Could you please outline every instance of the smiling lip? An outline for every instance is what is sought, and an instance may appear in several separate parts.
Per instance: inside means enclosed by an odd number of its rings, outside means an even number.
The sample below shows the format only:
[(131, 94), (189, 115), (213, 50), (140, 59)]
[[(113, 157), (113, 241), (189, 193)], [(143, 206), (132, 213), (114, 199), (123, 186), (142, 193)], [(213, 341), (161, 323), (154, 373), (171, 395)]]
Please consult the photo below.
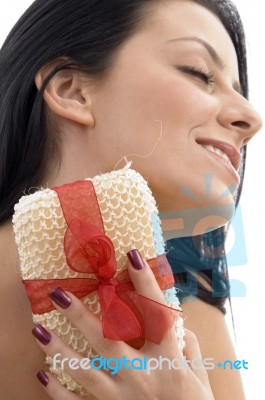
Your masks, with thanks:
[(230, 160), (232, 165), (236, 171), (238, 171), (241, 161), (241, 155), (239, 151), (232, 145), (228, 144), (228, 143), (216, 140), (208, 139), (200, 139), (196, 140), (196, 142), (201, 145), (211, 145), (216, 148), (221, 150), (228, 156)]

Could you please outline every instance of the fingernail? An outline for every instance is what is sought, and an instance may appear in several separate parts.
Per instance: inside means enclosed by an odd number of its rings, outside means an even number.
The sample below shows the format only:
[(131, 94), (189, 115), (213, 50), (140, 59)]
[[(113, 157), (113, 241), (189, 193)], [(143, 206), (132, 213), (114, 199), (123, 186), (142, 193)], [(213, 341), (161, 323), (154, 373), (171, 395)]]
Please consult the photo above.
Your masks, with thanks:
[(58, 287), (49, 294), (49, 295), (55, 303), (61, 307), (61, 308), (66, 309), (71, 305), (71, 299), (62, 288)]
[(48, 385), (49, 379), (46, 373), (42, 370), (41, 370), (37, 373), (37, 377), (42, 384), (42, 385), (46, 387)]
[(39, 324), (32, 329), (32, 333), (42, 344), (46, 345), (50, 342), (51, 338), (51, 337), (50, 333), (41, 325)]
[(127, 256), (132, 265), (136, 270), (140, 270), (144, 268), (144, 263), (142, 258), (138, 250), (136, 249), (134, 249), (127, 253)]

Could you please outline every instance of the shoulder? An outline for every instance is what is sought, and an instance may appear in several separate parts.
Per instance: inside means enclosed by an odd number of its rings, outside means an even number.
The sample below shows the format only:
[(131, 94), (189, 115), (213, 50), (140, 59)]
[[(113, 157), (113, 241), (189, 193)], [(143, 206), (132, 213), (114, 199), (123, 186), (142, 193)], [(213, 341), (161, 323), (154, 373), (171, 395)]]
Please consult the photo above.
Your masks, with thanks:
[(205, 302), (193, 296), (185, 297), (185, 301), (181, 305), (184, 313), (185, 323), (186, 327), (190, 330), (195, 332), (195, 334), (203, 337), (207, 336), (207, 332), (209, 332), (209, 327), (215, 327), (219, 324), (225, 324), (225, 317), (223, 313), (216, 307)]
[[(1, 337), (0, 344), (1, 363), (0, 368), (0, 386), (3, 392), (7, 392), (8, 399), (16, 399), (21, 398), (26, 399), (31, 399), (48, 400), (47, 394), (41, 389), (35, 377), (35, 372), (44, 365), (45, 355), (32, 338), (31, 330), (34, 326), (29, 302), (21, 280), (19, 257), (11, 219), (0, 226), (0, 316), (0, 333)], [(25, 373), (28, 378), (25, 380)], [(16, 382), (15, 386), (12, 382)]]
[(0, 226), (0, 277), (1, 275), (0, 284), (0, 302), (3, 306), (0, 306), (1, 311), (6, 315), (6, 310), (7, 305), (6, 301), (12, 302), (12, 298), (11, 293), (12, 292), (14, 297), (18, 296), (13, 292), (16, 291), (21, 284), (20, 274), (19, 259), (18, 251), (16, 245), (11, 221), (8, 221)]
[(12, 225), (12, 221), (9, 219), (4, 223), (0, 225), (0, 249), (2, 249), (4, 244), (12, 237), (10, 236), (14, 236), (13, 231)]
[[(237, 359), (234, 345), (229, 332), (224, 314), (216, 307), (193, 297), (181, 304), (183, 311), (184, 324), (186, 328), (192, 331), (197, 337), (201, 349), (202, 359), (210, 358), (221, 362), (228, 359), (233, 362)], [(216, 400), (221, 400), (225, 398), (227, 400), (244, 399), (243, 387), (240, 375), (240, 371), (234, 370), (229, 371), (229, 378), (226, 370), (216, 368), (215, 369), (207, 371), (212, 389)]]
[[(8, 342), (12, 329), (19, 320), (22, 327), (23, 323), (32, 323), (31, 318), (31, 312), (28, 300), (23, 286), (20, 269), (20, 265), (18, 251), (14, 236), (14, 234), (11, 221), (10, 221), (0, 226), (0, 277), (1, 275), (0, 284), (0, 313), (1, 317), (0, 324), (0, 329), (1, 333), (6, 340)], [(0, 343), (0, 349), (1, 347), (3, 343)]]
[(19, 263), (19, 259), (17, 247), (15, 242), (15, 238), (13, 230), (12, 222), (13, 221), (9, 220), (3, 224), (0, 225), (0, 264), (1, 274), (4, 273), (4, 269), (3, 271), (4, 266), (6, 266), (11, 263), (18, 265)]

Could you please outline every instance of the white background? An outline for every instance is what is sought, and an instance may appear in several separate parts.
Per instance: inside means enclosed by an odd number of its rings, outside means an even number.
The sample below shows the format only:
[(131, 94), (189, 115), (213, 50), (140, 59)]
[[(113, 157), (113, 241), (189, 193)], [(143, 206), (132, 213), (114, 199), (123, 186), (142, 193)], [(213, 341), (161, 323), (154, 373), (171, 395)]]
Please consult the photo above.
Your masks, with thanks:
[[(265, 204), (264, 174), (265, 164), (265, 137), (263, 129), (248, 146), (248, 159), (241, 205), (243, 215), (244, 231), (246, 242), (248, 261), (246, 265), (230, 268), (230, 277), (242, 281), (246, 285), (247, 291), (245, 298), (232, 298), (237, 337), (236, 344), (238, 358), (247, 360), (249, 364), (249, 370), (242, 373), (247, 399), (254, 400), (260, 400), (265, 399), (263, 386), (264, 376), (264, 371), (263, 367), (265, 355), (265, 336), (263, 332), (264, 324), (264, 281), (264, 271), (265, 263), (264, 259), (265, 239), (264, 231), (265, 223), (265, 214), (264, 210)], [(264, 119), (264, 96), (265, 52), (265, 9), (261, 0), (234, 0), (241, 14), (246, 31), (249, 56), (250, 100)], [(19, 17), (33, 1), (31, 0), (10, 0), (0, 3), (0, 45), (2, 44), (6, 36)], [(231, 330), (231, 319), (229, 314), (227, 320)]]
[[(246, 173), (241, 203), (248, 260), (246, 265), (239, 267), (233, 267), (229, 268), (230, 277), (241, 280), (247, 287), (246, 297), (232, 299), (236, 330), (236, 346), (239, 359), (246, 359), (249, 363), (249, 370), (242, 373), (247, 399), (254, 400), (260, 400), (265, 399), (264, 388), (264, 361), (265, 357), (264, 312), (263, 307), (264, 303), (264, 294), (265, 263), (263, 249), (265, 249), (265, 237), (264, 233), (265, 221), (265, 186), (264, 182), (265, 162), (264, 150), (265, 146), (264, 127), (249, 144)], [(265, 113), (264, 92), (265, 52), (265, 28), (264, 19), (265, 13), (264, 2), (257, 0), (235, 0), (241, 15), (246, 30), (249, 67), (250, 93), (250, 100), (259, 112), (264, 120)]]

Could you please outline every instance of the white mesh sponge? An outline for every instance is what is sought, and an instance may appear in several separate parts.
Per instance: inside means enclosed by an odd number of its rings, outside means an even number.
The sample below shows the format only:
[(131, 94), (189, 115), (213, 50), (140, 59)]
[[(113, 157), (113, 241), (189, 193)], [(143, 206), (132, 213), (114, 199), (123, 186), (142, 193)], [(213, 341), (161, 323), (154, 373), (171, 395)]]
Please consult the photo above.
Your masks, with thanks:
[[(81, 212), (92, 223), (96, 223), (112, 241), (115, 253), (116, 265), (115, 277), (124, 270), (127, 259), (126, 253), (136, 247), (151, 266), (158, 260), (165, 262), (165, 246), (161, 229), (157, 206), (147, 183), (141, 175), (127, 165), (124, 169), (100, 175), (57, 188), (40, 190), (32, 194), (22, 197), (14, 207), (13, 226), (20, 259), (21, 272), (23, 281), (33, 283), (33, 297), (28, 294), (31, 302), (33, 313), (33, 321), (51, 329), (63, 339), (65, 343), (71, 346), (85, 357), (91, 358), (99, 356), (89, 345), (86, 340), (68, 320), (56, 310), (47, 308), (38, 302), (39, 289), (38, 283), (44, 284), (50, 280), (68, 280), (72, 278), (84, 278), (96, 276), (90, 273), (76, 271), (69, 267), (65, 251), (64, 242), (69, 220), (67, 221), (66, 210), (62, 206), (62, 197), (60, 198), (56, 189), (60, 190), (65, 196), (65, 205), (73, 218), (79, 217)], [(73, 380), (69, 375), (59, 368), (54, 369), (51, 358), (47, 355), (46, 362), (51, 372), (56, 374), (60, 382), (70, 390), (82, 395), (87, 395), (86, 390)], [(101, 309), (97, 290), (86, 295), (80, 297), (89, 309), (101, 318)], [(179, 309), (179, 301), (175, 294), (174, 286), (168, 287), (162, 291), (169, 307)], [(184, 347), (184, 331), (182, 319), (180, 315), (174, 323), (180, 348)], [(56, 286), (64, 287), (56, 281)]]

